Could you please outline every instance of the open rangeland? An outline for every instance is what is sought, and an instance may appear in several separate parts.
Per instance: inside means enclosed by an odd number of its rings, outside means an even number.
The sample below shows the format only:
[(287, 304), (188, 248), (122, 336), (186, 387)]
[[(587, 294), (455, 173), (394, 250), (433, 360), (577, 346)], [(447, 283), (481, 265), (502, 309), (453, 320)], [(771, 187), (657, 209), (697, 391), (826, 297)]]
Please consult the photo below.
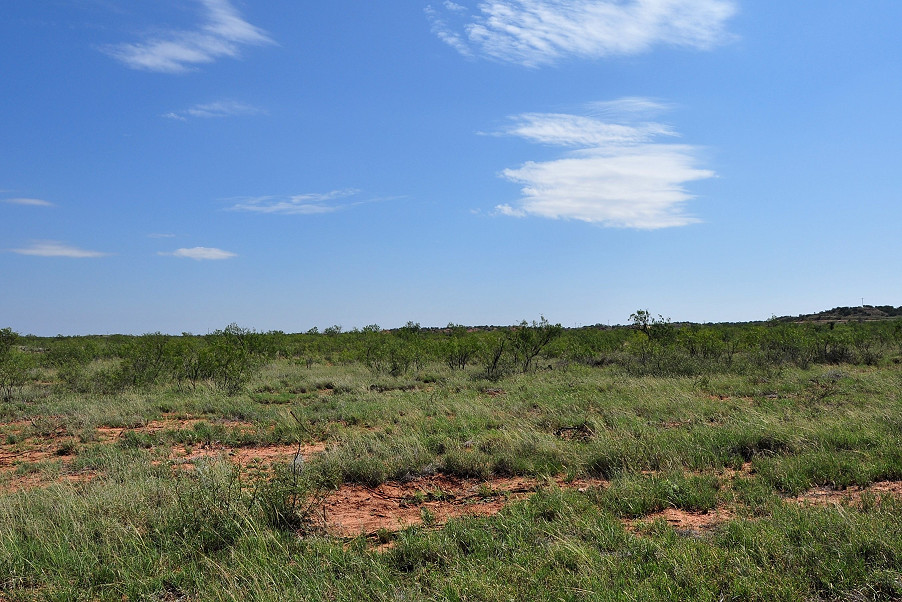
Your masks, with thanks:
[(20, 338), (5, 353), (6, 375), (24, 365), (23, 378), (10, 379), (0, 406), (0, 600), (802, 600), (881, 600), (902, 598), (902, 371), (894, 321), (877, 324), (695, 326), (654, 323), (619, 329), (562, 331), (540, 322), (502, 330), (409, 330), (297, 335), (228, 330), (205, 337)]

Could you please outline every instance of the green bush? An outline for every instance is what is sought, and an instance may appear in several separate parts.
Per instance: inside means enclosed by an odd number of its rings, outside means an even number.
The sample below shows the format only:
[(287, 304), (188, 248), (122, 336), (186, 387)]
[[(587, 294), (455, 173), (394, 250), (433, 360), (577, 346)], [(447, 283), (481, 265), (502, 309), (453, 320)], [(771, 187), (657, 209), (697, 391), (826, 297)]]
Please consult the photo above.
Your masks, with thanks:
[(30, 373), (34, 367), (34, 362), (30, 355), (16, 351), (6, 353), (6, 357), (0, 358), (0, 398), (4, 401), (8, 401), (12, 400), (16, 392), (19, 390), (28, 382)]

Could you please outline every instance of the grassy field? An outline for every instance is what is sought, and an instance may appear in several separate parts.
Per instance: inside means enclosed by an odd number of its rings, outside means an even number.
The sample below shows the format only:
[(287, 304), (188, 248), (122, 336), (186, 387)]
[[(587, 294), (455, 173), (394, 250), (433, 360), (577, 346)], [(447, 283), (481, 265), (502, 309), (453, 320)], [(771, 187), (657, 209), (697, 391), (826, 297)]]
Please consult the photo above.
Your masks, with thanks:
[(902, 600), (902, 372), (896, 322), (809, 327), (780, 324), (701, 327), (638, 319), (632, 328), (580, 332), (556, 330), (544, 321), (498, 331), (377, 331), (261, 335), (233, 328), (205, 337), (7, 338), (4, 400), (0, 402), (0, 600)]

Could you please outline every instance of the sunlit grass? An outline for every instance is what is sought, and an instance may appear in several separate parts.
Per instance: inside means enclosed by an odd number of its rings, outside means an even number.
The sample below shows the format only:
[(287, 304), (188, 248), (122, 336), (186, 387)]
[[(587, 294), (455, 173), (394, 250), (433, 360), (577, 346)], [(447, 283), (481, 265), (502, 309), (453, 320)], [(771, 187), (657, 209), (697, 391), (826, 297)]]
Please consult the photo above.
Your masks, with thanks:
[[(22, 464), (0, 482), (7, 487), (18, 477), (38, 473), (37, 485), (0, 493), (0, 599), (380, 600), (417, 599), (456, 600), (552, 599), (629, 600), (718, 600), (891, 599), (902, 596), (902, 505), (890, 497), (836, 507), (802, 507), (791, 497), (819, 485), (840, 489), (902, 478), (902, 378), (896, 366), (783, 367), (778, 374), (744, 371), (678, 377), (632, 376), (624, 367), (572, 363), (489, 382), (475, 369), (461, 371), (434, 362), (396, 377), (355, 364), (307, 363), (284, 357), (264, 364), (237, 395), (203, 386), (193, 389), (168, 384), (110, 394), (75, 393), (53, 385), (35, 385), (3, 408), (3, 448), (16, 451), (49, 444), (65, 454)], [(492, 517), (454, 519), (440, 527), (421, 526), (382, 536), (391, 546), (380, 551), (367, 538), (345, 539), (327, 535), (307, 514), (315, 497), (350, 482), (371, 486), (437, 473), (479, 479), (507, 476), (533, 477), (541, 490)], [(255, 472), (214, 458), (183, 468), (170, 456), (173, 448), (236, 447), (325, 442), (326, 450), (307, 459), (299, 476), (282, 469)], [(699, 514), (721, 509), (729, 519), (709, 531), (687, 535), (674, 529), (658, 514), (667, 509)], [(604, 478), (608, 485), (577, 489), (554, 485), (547, 477)], [(82, 473), (93, 478), (69, 483), (58, 477)], [(104, 428), (124, 429), (111, 441), (100, 436)]]

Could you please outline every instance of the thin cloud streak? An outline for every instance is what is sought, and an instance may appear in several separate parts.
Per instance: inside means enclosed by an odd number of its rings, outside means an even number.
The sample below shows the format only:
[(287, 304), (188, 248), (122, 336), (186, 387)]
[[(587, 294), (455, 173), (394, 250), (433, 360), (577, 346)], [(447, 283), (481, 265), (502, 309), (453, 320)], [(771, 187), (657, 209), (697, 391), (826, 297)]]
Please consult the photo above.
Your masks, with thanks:
[(219, 118), (241, 116), (249, 116), (264, 113), (262, 109), (242, 102), (236, 101), (223, 100), (204, 104), (199, 104), (184, 110), (166, 113), (164, 117), (177, 120), (186, 121), (190, 118)]
[(344, 189), (323, 193), (312, 193), (296, 195), (287, 197), (265, 196), (244, 199), (232, 206), (229, 210), (273, 214), (296, 215), (311, 215), (331, 213), (368, 202), (364, 201), (342, 202), (338, 203), (334, 201), (354, 197), (361, 192), (356, 189)]
[(169, 253), (163, 252), (158, 253), (159, 255), (193, 259), (198, 261), (207, 260), (223, 260), (232, 258), (237, 256), (237, 254), (217, 248), (198, 247), (192, 248), (181, 248)]
[(675, 136), (673, 130), (666, 125), (655, 123), (645, 123), (638, 126), (604, 122), (590, 117), (570, 114), (557, 114), (527, 113), (512, 118), (513, 124), (500, 132), (504, 135), (512, 135), (542, 144), (578, 147), (598, 146), (617, 144), (633, 144), (647, 141), (659, 135)]
[(108, 253), (87, 250), (65, 244), (59, 241), (46, 240), (48, 241), (34, 241), (31, 246), (26, 248), (12, 249), (12, 252), (23, 255), (46, 257), (90, 258), (95, 258), (108, 256)]
[(25, 206), (46, 207), (53, 207), (55, 204), (45, 200), (33, 198), (11, 198), (0, 200), (0, 202)]
[(542, 162), (527, 162), (519, 167), (503, 170), (500, 176), (522, 186), (523, 197), (515, 204), (502, 204), (495, 207), (496, 214), (514, 217), (534, 216), (555, 219), (573, 219), (613, 227), (648, 229), (683, 226), (700, 221), (684, 212), (684, 204), (694, 197), (684, 188), (687, 183), (716, 176), (713, 171), (697, 167), (698, 148), (690, 145), (656, 142), (658, 136), (677, 136), (670, 127), (654, 122), (627, 124), (610, 122), (582, 115), (528, 113), (513, 118), (514, 125), (500, 132), (534, 142), (572, 148), (563, 158)]
[[(479, 3), (477, 14), (473, 15), (446, 6), (444, 12), (429, 6), (426, 12), (436, 36), (466, 56), (479, 55), (532, 67), (550, 64), (567, 57), (594, 58), (644, 53), (658, 45), (667, 45), (708, 49), (731, 38), (725, 31), (725, 22), (738, 11), (734, 0), (486, 0)], [(454, 28), (448, 21), (456, 17), (461, 22)]]
[[(453, 48), (461, 54), (468, 57), (472, 56), (473, 54), (466, 40), (460, 35), (454, 32), (452, 28), (443, 17), (440, 11), (436, 10), (431, 6), (426, 6), (425, 11), (426, 15), (431, 24), (431, 30), (439, 39)], [(446, 10), (457, 13), (466, 11), (465, 7), (446, 2), (445, 7)]]
[(138, 43), (127, 43), (106, 47), (105, 52), (133, 69), (167, 73), (182, 73), (190, 70), (198, 65), (210, 63), (222, 57), (238, 57), (241, 46), (273, 44), (273, 40), (261, 29), (245, 21), (228, 0), (199, 0), (205, 10), (205, 19), (195, 30), (174, 30)]
[(646, 119), (671, 110), (673, 106), (655, 99), (640, 97), (626, 97), (609, 101), (599, 101), (588, 103), (587, 107), (589, 115), (597, 117), (605, 117), (617, 119), (623, 121), (629, 121), (635, 118)]

